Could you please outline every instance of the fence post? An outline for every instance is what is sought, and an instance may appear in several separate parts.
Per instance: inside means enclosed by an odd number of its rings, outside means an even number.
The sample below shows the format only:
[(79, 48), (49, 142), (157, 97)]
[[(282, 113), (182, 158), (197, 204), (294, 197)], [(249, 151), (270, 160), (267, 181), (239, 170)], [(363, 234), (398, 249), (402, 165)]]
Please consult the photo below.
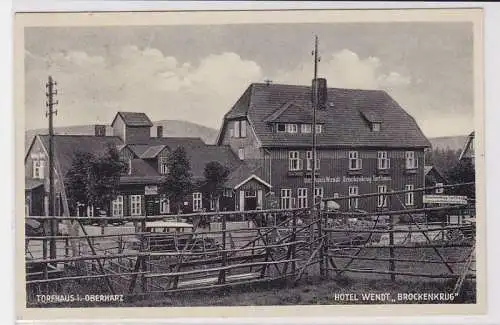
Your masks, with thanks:
[[(147, 273), (146, 275), (147, 269), (146, 256), (143, 256), (140, 261), (141, 265), (141, 273), (142, 271), (141, 280), (141, 285), (143, 293), (148, 291), (147, 280)], [(142, 235), (141, 236), (143, 239), (141, 245), (141, 250), (142, 252), (146, 252), (148, 248), (149, 235), (148, 237), (146, 234), (146, 216), (142, 216), (144, 217), (141, 220), (141, 231)]]
[[(223, 267), (227, 266), (227, 262), (226, 239), (226, 215), (223, 215), (221, 219), (222, 240), (222, 250), (223, 248), (222, 257), (222, 265)], [(218, 283), (223, 285), (226, 281), (226, 271), (227, 270), (223, 269), (219, 271), (219, 276)], [(220, 217), (219, 213), (217, 217)]]
[(320, 247), (319, 250), (319, 259), (320, 273), (320, 277), (323, 278), (325, 277), (324, 253), (324, 247), (323, 242), (324, 241), (320, 240), (323, 236), (322, 223), (322, 216), (321, 212), (316, 209), (316, 206), (313, 206), (313, 211), (312, 209), (313, 217), (317, 219), (318, 229), (318, 236), (317, 241), (318, 239)]
[[(394, 257), (395, 259), (394, 244), (394, 231), (393, 233), (395, 222), (395, 216), (391, 214), (390, 218), (389, 231), (390, 229), (389, 236), (389, 241), (390, 263), (389, 268), (390, 266), (390, 272), (395, 272), (395, 264)], [(394, 273), (391, 273), (391, 280), (395, 282), (395, 277), (396, 278)]]
[[(292, 240), (293, 244), (291, 248), (292, 248), (292, 252), (291, 253), (292, 260), (294, 260), (296, 259), (296, 246), (297, 236), (296, 232), (297, 226), (297, 212), (293, 212), (292, 225)], [(296, 269), (296, 262), (294, 261), (292, 263), (292, 274), (295, 275)]]

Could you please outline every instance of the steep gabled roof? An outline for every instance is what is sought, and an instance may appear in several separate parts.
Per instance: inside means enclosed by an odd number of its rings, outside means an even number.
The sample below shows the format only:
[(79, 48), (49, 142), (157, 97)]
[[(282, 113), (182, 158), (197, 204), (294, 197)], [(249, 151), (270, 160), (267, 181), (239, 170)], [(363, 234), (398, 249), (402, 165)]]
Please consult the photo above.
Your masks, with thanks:
[(25, 190), (32, 190), (39, 187), (44, 186), (44, 181), (39, 179), (27, 178), (25, 178)]
[(142, 159), (154, 159), (162, 150), (166, 148), (166, 145), (156, 145), (148, 148), (140, 157)]
[(151, 127), (154, 125), (153, 124), (149, 118), (145, 113), (137, 112), (118, 112), (113, 120), (111, 124), (113, 126), (117, 117), (120, 116), (124, 122), (126, 126), (137, 127)]
[(466, 142), (465, 142), (459, 157), (459, 160), (461, 160), (465, 158), (470, 158), (474, 157), (474, 144), (473, 146), (475, 135), (475, 131), (471, 132), (467, 138)]
[[(413, 118), (390, 97), (385, 91), (352, 89), (328, 88), (327, 92), (328, 104), (325, 109), (317, 110), (317, 121), (324, 121), (322, 132), (317, 138), (317, 146), (322, 147), (370, 147), (417, 148), (430, 147), (430, 143), (424, 135)], [(281, 109), (290, 102), (305, 109), (311, 109), (311, 87), (307, 86), (276, 84), (252, 84), (240, 99), (226, 115), (223, 127), (227, 127), (226, 120), (239, 116), (244, 112), (253, 125), (255, 132), (263, 147), (303, 147), (312, 145), (312, 140), (310, 134), (290, 134), (273, 132), (272, 126), (265, 120)], [(380, 131), (374, 133), (367, 121), (382, 121)]]
[(229, 188), (236, 189), (240, 186), (247, 181), (251, 179), (255, 179), (271, 189), (271, 185), (264, 181), (263, 172), (262, 167), (252, 168), (246, 164), (242, 163), (240, 166), (231, 172), (225, 184), (225, 186)]

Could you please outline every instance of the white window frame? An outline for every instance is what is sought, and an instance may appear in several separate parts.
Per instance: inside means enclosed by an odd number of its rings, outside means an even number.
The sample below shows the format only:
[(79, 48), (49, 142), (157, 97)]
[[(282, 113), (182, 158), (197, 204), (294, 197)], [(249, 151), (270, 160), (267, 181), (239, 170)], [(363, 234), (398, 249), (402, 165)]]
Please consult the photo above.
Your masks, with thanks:
[(297, 191), (297, 198), (298, 208), (307, 208), (308, 206), (308, 199), (307, 201), (308, 195), (308, 189), (306, 188), (298, 188)]
[(288, 157), (289, 163), (289, 171), (298, 171), (302, 169), (301, 162), (302, 162), (300, 158), (299, 153), (298, 151), (289, 151)]
[[(356, 197), (357, 198), (352, 198), (348, 200), (348, 208), (351, 209), (358, 209), (358, 198)], [(355, 196), (359, 195), (359, 187), (357, 186), (349, 186), (348, 190), (349, 192), (349, 196)]]
[(167, 157), (159, 157), (160, 173), (161, 174), (163, 175), (168, 174), (168, 168), (167, 161), (168, 161)]
[(235, 138), (239, 138), (240, 136), (240, 121), (234, 121), (234, 125), (233, 127), (234, 131), (233, 135)]
[(316, 134), (321, 134), (322, 132), (322, 124), (316, 124)]
[[(349, 170), (361, 170), (362, 168), (362, 161), (359, 157), (359, 152), (357, 151), (349, 151)], [(352, 163), (354, 160), (354, 168), (352, 164)]]
[(377, 122), (373, 122), (375, 123), (372, 123), (372, 131), (377, 132), (379, 132), (381, 127), (381, 123)]
[(124, 215), (124, 204), (123, 197), (122, 195), (118, 195), (112, 202), (112, 216), (115, 217), (123, 217)]
[(202, 193), (200, 192), (194, 192), (193, 195), (193, 211), (200, 211), (203, 209), (202, 198)]
[(380, 170), (386, 170), (390, 169), (390, 160), (388, 157), (387, 159), (388, 155), (387, 151), (378, 151), (377, 154), (377, 168)]
[(210, 210), (213, 211), (216, 209), (216, 202), (220, 201), (219, 200), (219, 198), (211, 198), (210, 201)]
[(290, 189), (281, 189), (280, 203), (281, 209), (291, 209), (292, 203), (292, 190)]
[[(378, 196), (377, 197), (377, 207), (379, 208), (383, 208), (387, 207), (387, 195), (380, 195)], [(377, 188), (377, 192), (380, 193), (387, 193), (387, 186), (385, 185), (378, 185)]]
[(127, 174), (130, 175), (132, 174), (132, 159), (128, 159), (128, 167)]
[(405, 163), (406, 169), (417, 169), (418, 167), (418, 160), (415, 156), (415, 151), (406, 151), (405, 154)]
[[(312, 151), (306, 151), (306, 166), (307, 170), (312, 170)], [(315, 170), (320, 170), (320, 160), (318, 157), (318, 152), (316, 152), (316, 161)]]
[(310, 124), (301, 124), (301, 133), (309, 134), (312, 133), (312, 125)]
[(169, 199), (165, 194), (161, 194), (163, 195), (160, 195), (160, 214), (169, 214), (170, 212), (170, 204)]
[(130, 215), (133, 216), (138, 216), (142, 215), (142, 195), (131, 195), (130, 198)]
[(44, 171), (45, 161), (42, 159), (33, 159), (33, 178), (36, 179), (44, 179)]
[(434, 185), (438, 188), (435, 189), (435, 193), (438, 194), (443, 194), (444, 192), (444, 186), (443, 188), (444, 184), (442, 183), (437, 183)]
[(297, 124), (289, 123), (291, 124), (286, 124), (286, 132), (289, 133), (298, 133), (298, 126)]
[(238, 151), (238, 157), (240, 160), (244, 160), (245, 158), (244, 152), (244, 148), (239, 148)]
[(318, 203), (316, 200), (317, 197), (320, 197), (320, 203), (321, 201), (321, 200), (324, 196), (324, 191), (323, 187), (315, 187), (314, 190), (314, 199), (315, 201), (313, 202)]
[(247, 121), (245, 120), (241, 120), (240, 123), (240, 137), (242, 138), (246, 138), (247, 134)]
[[(414, 199), (414, 192), (405, 192), (405, 206), (412, 206), (415, 204)], [(414, 185), (412, 184), (408, 184), (406, 185), (405, 186), (405, 191), (410, 191), (414, 190)]]

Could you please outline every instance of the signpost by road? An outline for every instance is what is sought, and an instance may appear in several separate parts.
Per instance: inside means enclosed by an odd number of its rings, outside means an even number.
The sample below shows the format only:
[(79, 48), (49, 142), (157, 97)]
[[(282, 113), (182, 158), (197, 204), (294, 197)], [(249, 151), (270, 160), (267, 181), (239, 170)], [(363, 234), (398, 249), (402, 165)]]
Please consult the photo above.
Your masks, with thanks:
[(467, 204), (467, 196), (461, 196), (441, 195), (423, 195), (423, 203), (426, 204)]

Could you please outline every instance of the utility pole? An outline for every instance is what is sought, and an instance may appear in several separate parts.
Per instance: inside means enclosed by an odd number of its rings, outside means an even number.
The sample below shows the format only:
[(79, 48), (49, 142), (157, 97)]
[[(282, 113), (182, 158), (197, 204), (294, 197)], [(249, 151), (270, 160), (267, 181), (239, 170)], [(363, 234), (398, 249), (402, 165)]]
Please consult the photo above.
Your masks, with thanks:
[(313, 212), (316, 210), (315, 199), (315, 190), (316, 186), (315, 182), (316, 178), (315, 172), (316, 174), (316, 112), (318, 104), (318, 90), (317, 75), (318, 63), (320, 59), (318, 56), (318, 38), (319, 37), (315, 36), (315, 46), (312, 54), (314, 55), (314, 76), (312, 84), (312, 102), (313, 110), (312, 133), (312, 162), (311, 189), (311, 195), (312, 199), (311, 201)]
[[(57, 90), (56, 88), (57, 84), (50, 75), (46, 84), (46, 95), (47, 99), (46, 104), (46, 116), (49, 120), (49, 201), (49, 217), (54, 217), (55, 212), (54, 187), (54, 149), (53, 138), (54, 134), (53, 125), (53, 116), (58, 114), (54, 108), (59, 102), (53, 98), (57, 95)], [(58, 232), (58, 223), (56, 219), (50, 219), (49, 223), (50, 227), (50, 233), (51, 237), (50, 242), (50, 259), (56, 259), (56, 241), (53, 236), (56, 236)]]

